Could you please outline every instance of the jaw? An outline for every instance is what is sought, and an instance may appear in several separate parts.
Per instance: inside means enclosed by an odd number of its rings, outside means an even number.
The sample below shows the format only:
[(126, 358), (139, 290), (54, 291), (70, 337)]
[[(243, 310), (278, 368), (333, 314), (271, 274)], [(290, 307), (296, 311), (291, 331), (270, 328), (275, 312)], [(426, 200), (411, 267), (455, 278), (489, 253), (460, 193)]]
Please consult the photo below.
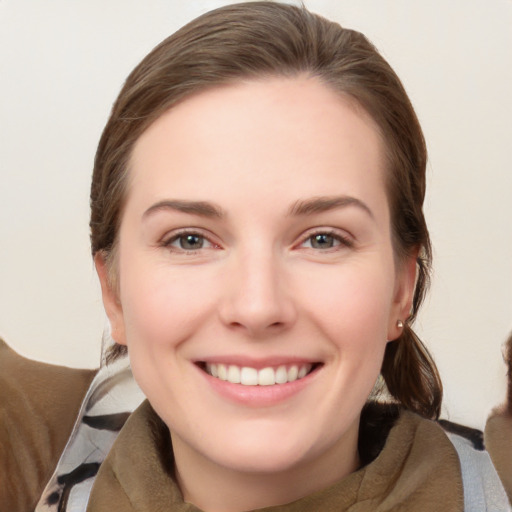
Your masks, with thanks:
[[(357, 444), (358, 421), (354, 422), (355, 428), (349, 427), (342, 442), (334, 445), (326, 444), (319, 454), (310, 453), (302, 441), (306, 433), (305, 426), (296, 417), (292, 424), (287, 424), (274, 417), (256, 421), (250, 426), (247, 421), (245, 427), (225, 433), (223, 447), (229, 445), (229, 451), (216, 452), (218, 456), (201, 462), (193, 467), (185, 463), (186, 470), (180, 485), (185, 487), (188, 481), (196, 492), (200, 492), (201, 496), (195, 495), (186, 500), (205, 510), (220, 510), (230, 512), (238, 512), (242, 510), (252, 510), (289, 503), (326, 487), (332, 484), (358, 468)], [(177, 453), (176, 461), (179, 468), (184, 461)], [(210, 502), (214, 495), (217, 504), (217, 508)], [(233, 493), (234, 487), (239, 491), (234, 498)], [(173, 447), (180, 442), (173, 438)], [(216, 440), (215, 450), (221, 448)], [(210, 489), (210, 493), (202, 493), (206, 488)], [(202, 481), (202, 485), (198, 486), (198, 479)], [(242, 501), (237, 503), (238, 495)]]

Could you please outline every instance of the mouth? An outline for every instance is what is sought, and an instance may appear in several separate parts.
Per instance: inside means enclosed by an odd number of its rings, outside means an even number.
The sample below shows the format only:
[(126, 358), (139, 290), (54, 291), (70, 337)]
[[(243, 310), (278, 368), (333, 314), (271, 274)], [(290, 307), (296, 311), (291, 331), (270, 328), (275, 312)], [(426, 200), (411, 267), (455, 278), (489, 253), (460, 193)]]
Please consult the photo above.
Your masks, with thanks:
[(269, 366), (259, 369), (247, 366), (240, 366), (232, 364), (214, 363), (201, 362), (197, 365), (210, 376), (223, 381), (244, 386), (269, 386), (282, 385), (297, 381), (302, 379), (309, 375), (320, 367), (322, 363), (307, 363), (273, 366)]

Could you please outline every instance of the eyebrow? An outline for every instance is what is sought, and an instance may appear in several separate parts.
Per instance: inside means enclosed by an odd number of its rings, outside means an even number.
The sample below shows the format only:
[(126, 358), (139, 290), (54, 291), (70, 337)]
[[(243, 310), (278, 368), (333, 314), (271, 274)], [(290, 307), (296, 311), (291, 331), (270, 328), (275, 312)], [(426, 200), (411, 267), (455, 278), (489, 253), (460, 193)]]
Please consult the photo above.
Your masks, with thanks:
[(374, 220), (374, 216), (370, 208), (362, 201), (354, 197), (342, 195), (344, 196), (327, 196), (317, 197), (306, 200), (299, 200), (290, 208), (289, 215), (295, 216), (308, 215), (329, 211), (334, 209), (352, 206), (358, 207), (368, 214)]
[(223, 210), (219, 207), (209, 202), (203, 201), (175, 200), (164, 200), (158, 202), (151, 206), (144, 212), (143, 217), (144, 218), (153, 214), (159, 211), (172, 210), (204, 217), (215, 218), (221, 218), (225, 216)]
[[(320, 213), (343, 207), (355, 206), (366, 212), (373, 220), (374, 216), (370, 208), (362, 201), (356, 198), (349, 196), (323, 196), (305, 200), (299, 200), (293, 204), (288, 213), (288, 215), (294, 216), (309, 215)], [(161, 200), (150, 207), (143, 213), (143, 218), (151, 215), (159, 211), (168, 210), (172, 210), (204, 217), (215, 218), (225, 218), (225, 213), (221, 208), (209, 202), (203, 201), (175, 200)]]

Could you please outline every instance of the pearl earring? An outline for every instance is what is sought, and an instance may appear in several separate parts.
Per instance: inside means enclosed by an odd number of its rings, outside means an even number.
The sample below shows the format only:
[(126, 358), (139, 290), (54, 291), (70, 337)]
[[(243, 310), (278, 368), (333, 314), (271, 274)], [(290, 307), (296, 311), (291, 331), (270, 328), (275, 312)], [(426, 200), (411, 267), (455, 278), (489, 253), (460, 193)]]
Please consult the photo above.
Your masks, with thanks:
[(404, 326), (403, 322), (401, 322), (403, 321), (399, 319), (398, 321), (397, 319), (397, 324), (396, 324), (399, 329), (402, 329)]

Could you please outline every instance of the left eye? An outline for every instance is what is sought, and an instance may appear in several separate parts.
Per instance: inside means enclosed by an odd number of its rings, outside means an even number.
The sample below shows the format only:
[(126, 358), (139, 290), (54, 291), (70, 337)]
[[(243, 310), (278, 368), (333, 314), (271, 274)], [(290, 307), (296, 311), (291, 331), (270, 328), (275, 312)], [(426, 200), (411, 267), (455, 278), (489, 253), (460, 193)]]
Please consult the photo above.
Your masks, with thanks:
[(203, 248), (208, 247), (212, 244), (203, 236), (199, 234), (195, 233), (183, 233), (172, 238), (165, 244), (166, 246), (186, 251), (190, 251), (199, 250)]
[(340, 237), (333, 234), (327, 233), (317, 233), (312, 235), (305, 239), (302, 245), (308, 248), (319, 249), (321, 250), (330, 249), (347, 243)]

